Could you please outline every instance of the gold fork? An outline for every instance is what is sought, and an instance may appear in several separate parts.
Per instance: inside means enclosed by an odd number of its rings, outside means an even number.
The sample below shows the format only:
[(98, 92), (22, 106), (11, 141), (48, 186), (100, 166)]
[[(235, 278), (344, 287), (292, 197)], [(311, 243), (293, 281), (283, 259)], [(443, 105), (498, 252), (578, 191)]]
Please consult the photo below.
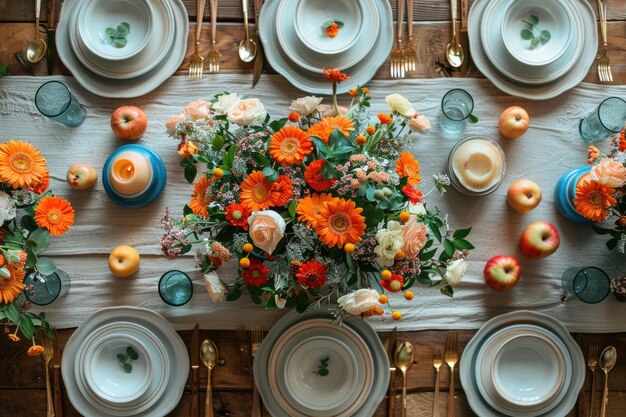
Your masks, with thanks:
[(217, 16), (218, 0), (210, 0), (211, 18), (211, 23), (212, 45), (208, 55), (209, 73), (215, 73), (219, 72), (220, 61), (221, 55), (216, 47), (216, 38)]
[(250, 353), (248, 340), (245, 327), (244, 325), (236, 325), (236, 333), (238, 344), (239, 351), (240, 355), (240, 367), (244, 372), (248, 373), (250, 372), (250, 368), (249, 364), (250, 360)]
[(405, 69), (407, 72), (416, 70), (416, 52), (413, 46), (412, 33), (413, 35), (413, 0), (407, 0), (407, 17), (408, 37), (407, 46), (403, 52), (405, 59)]
[[(251, 353), (253, 358), (254, 358), (263, 340), (263, 331), (259, 325), (253, 327), (252, 332), (252, 338)], [(252, 412), (251, 417), (262, 417), (261, 402), (258, 390), (256, 385), (253, 380), (253, 391)]]
[(402, 45), (402, 28), (404, 17), (404, 12), (405, 0), (397, 0), (398, 18), (397, 39), (397, 43), (396, 48), (391, 52), (390, 62), (391, 78), (404, 78), (405, 74), (405, 60)]
[(588, 358), (587, 364), (592, 374), (591, 394), (589, 411), (588, 416), (593, 417), (595, 413), (594, 412), (595, 407), (596, 403), (595, 399), (596, 371), (598, 368), (598, 362), (599, 346), (595, 345), (591, 345), (589, 349)]
[(597, 0), (603, 45), (603, 52), (597, 56), (597, 69), (600, 81), (606, 83), (613, 82), (613, 79), (610, 66), (610, 61), (608, 56), (607, 35), (607, 25), (606, 6), (607, 0)]
[(54, 356), (54, 352), (53, 343), (50, 337), (44, 332), (42, 332), (42, 343), (44, 350), (42, 354), (45, 361), (46, 386), (47, 402), (47, 417), (53, 417), (55, 416), (53, 403), (52, 398), (50, 381), (49, 374), (49, 365)]
[(447, 417), (456, 417), (455, 406), (455, 387), (454, 368), (459, 359), (458, 350), (458, 336), (456, 332), (452, 332), (448, 334), (445, 350), (444, 360), (450, 369), (450, 383), (448, 405), (448, 410)]
[(200, 55), (199, 50), (201, 33), (202, 29), (203, 17), (206, 0), (197, 0), (197, 24), (195, 36), (195, 50), (194, 54), (190, 57), (189, 76), (190, 79), (198, 79), (202, 78), (203, 74), (204, 66), (204, 58)]
[(443, 363), (443, 350), (441, 346), (436, 346), (434, 352), (433, 361), (433, 365), (436, 370), (436, 377), (434, 397), (432, 417), (439, 417), (439, 395), (440, 379), (440, 375), (439, 371)]

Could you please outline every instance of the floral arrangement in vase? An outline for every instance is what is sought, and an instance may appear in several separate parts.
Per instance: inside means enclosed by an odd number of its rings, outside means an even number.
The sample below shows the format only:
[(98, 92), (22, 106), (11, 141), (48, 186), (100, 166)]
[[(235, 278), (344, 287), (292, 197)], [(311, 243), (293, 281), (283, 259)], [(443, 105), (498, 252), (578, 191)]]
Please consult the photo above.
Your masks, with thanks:
[[(402, 314), (390, 307), (388, 293), (402, 293), (407, 300), (414, 296), (410, 289), (416, 282), (428, 286), (440, 285), (442, 293), (451, 296), (467, 267), (464, 259), (473, 247), (466, 239), (471, 229), (449, 231), (446, 215), (438, 210), (427, 209), (417, 159), (406, 149), (411, 143), (410, 131), (424, 132), (430, 127), (428, 119), (420, 115), (407, 99), (398, 94), (386, 96), (390, 112), (380, 113), (372, 120), (368, 113), (371, 97), (365, 87), (350, 90), (352, 101), (346, 109), (337, 105), (336, 84), (350, 77), (336, 70), (325, 70), (325, 75), (333, 84), (332, 105), (322, 104), (322, 98), (310, 96), (293, 100), (284, 118), (273, 121), (258, 98), (240, 98), (236, 93), (219, 94), (210, 101), (193, 101), (167, 122), (168, 132), (177, 142), (185, 177), (194, 187), (190, 202), (185, 205), (182, 219), (175, 219), (168, 210), (162, 220), (165, 231), (161, 241), (162, 252), (169, 257), (188, 253), (197, 244), (196, 260), (214, 301), (238, 299), (246, 289), (254, 302), (269, 308), (295, 308), (301, 312), (336, 298), (341, 308), (338, 315), (388, 315), (383, 309), (385, 304), (395, 320)], [(238, 277), (224, 284), (215, 271), (232, 259), (238, 262)], [(439, 189), (442, 193), (449, 180), (445, 175), (437, 175), (432, 190)]]
[(0, 145), (0, 321), (4, 326), (5, 332), (12, 341), (20, 342), (20, 334), (25, 338), (33, 340), (33, 344), (28, 351), (28, 355), (39, 355), (44, 349), (34, 342), (34, 337), (39, 328), (51, 334), (51, 329), (43, 312), (37, 315), (29, 311), (31, 306), (25, 294), (32, 289), (23, 283), (24, 278), (31, 273), (50, 275), (56, 271), (56, 267), (52, 259), (41, 256), (49, 245), (51, 237), (63, 235), (74, 222), (74, 210), (68, 201), (55, 195), (48, 189), (49, 175), (46, 165), (46, 160), (34, 146), (28, 142), (10, 140)]
[[(625, 130), (611, 137), (610, 151), (606, 154), (602, 153), (597, 147), (590, 145), (588, 149), (588, 162), (592, 167), (588, 174), (581, 178), (576, 187), (576, 196), (573, 200), (576, 210), (584, 217), (592, 221), (592, 226), (595, 232), (602, 235), (609, 235), (610, 239), (605, 244), (611, 250), (617, 248), (620, 253), (626, 253), (626, 145)], [(614, 226), (609, 228), (596, 224), (605, 222), (614, 218)]]

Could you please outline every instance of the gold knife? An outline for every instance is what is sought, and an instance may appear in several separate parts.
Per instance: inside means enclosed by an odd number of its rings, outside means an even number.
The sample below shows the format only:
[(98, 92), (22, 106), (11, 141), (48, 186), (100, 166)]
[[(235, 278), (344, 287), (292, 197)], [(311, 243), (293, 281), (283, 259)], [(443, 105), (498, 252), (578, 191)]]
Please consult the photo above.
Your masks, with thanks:
[(390, 380), (388, 394), (388, 417), (394, 417), (395, 405), (395, 385), (396, 367), (394, 358), (397, 347), (397, 329), (395, 326), (388, 341), (387, 350), (390, 366)]
[(63, 417), (62, 397), (61, 390), (61, 351), (59, 345), (59, 338), (56, 327), (53, 329), (54, 337), (54, 348), (53, 367), (54, 389), (53, 391), (55, 416), (59, 417)]
[(191, 377), (191, 404), (190, 417), (199, 417), (199, 399), (198, 395), (199, 377), (200, 351), (199, 353), (200, 346), (199, 337), (199, 325), (196, 324), (192, 332), (190, 347)]
[(463, 62), (458, 70), (458, 75), (462, 77), (466, 75), (471, 60), (470, 55), (467, 21), (468, 19), (468, 0), (460, 0), (461, 4), (461, 13), (460, 20), (461, 24), (460, 37), (460, 43), (463, 50), (464, 56)]
[(252, 86), (255, 86), (259, 80), (263, 69), (264, 63), (264, 54), (262, 45), (259, 39), (259, 16), (261, 8), (263, 4), (263, 0), (254, 0), (255, 28), (255, 40), (258, 49), (256, 57), (254, 62), (254, 66)]

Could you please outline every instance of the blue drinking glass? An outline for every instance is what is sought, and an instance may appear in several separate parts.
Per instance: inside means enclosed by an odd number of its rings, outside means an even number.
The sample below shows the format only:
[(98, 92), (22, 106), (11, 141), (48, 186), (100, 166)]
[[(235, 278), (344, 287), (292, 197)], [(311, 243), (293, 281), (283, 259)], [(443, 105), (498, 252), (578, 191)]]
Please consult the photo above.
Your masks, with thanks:
[(606, 298), (610, 292), (610, 280), (607, 274), (602, 269), (591, 266), (589, 267), (573, 267), (566, 270), (561, 279), (562, 285), (566, 295), (573, 295), (583, 302), (591, 304), (600, 302)]
[(25, 294), (26, 298), (32, 303), (41, 306), (50, 304), (56, 300), (65, 296), (69, 291), (71, 287), (71, 280), (68, 274), (62, 270), (58, 270), (49, 275), (45, 275), (37, 271), (33, 272), (26, 276), (23, 282), (27, 287)]
[(444, 134), (451, 135), (460, 132), (470, 116), (474, 107), (474, 102), (472, 96), (466, 91), (462, 89), (452, 89), (444, 95), (441, 105), (442, 109), (441, 126)]
[(172, 306), (181, 306), (190, 301), (193, 291), (193, 285), (189, 276), (182, 271), (172, 270), (163, 274), (159, 282), (159, 294), (164, 302)]
[(580, 121), (579, 127), (579, 131), (584, 141), (591, 142), (609, 137), (612, 134), (621, 131), (624, 127), (624, 123), (626, 120), (626, 101), (617, 97), (611, 97), (606, 99), (589, 115)]
[(63, 124), (68, 127), (77, 127), (83, 124), (86, 118), (86, 110), (71, 93), (66, 85), (58, 81), (49, 81), (41, 86), (37, 91), (35, 98), (35, 104), (40, 113), (49, 118)]

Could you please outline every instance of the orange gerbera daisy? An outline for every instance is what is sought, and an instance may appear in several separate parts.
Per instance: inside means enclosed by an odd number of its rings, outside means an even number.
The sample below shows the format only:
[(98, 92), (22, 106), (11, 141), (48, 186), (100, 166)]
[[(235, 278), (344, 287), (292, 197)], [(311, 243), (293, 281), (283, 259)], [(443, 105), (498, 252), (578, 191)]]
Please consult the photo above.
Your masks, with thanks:
[(311, 126), (306, 132), (309, 137), (314, 137), (318, 138), (324, 142), (324, 143), (328, 144), (329, 137), (333, 130), (331, 127), (321, 123), (322, 122), (318, 122)]
[(626, 131), (622, 130), (623, 131), (620, 131), (618, 146), (619, 151), (622, 152), (626, 151)]
[(48, 188), (50, 179), (49, 175), (49, 171), (48, 173), (47, 169), (45, 174), (37, 185), (33, 188), (33, 192), (38, 195), (40, 195), (44, 193)]
[(194, 184), (194, 190), (191, 196), (191, 200), (189, 203), (189, 207), (194, 214), (203, 216), (207, 219), (209, 217), (208, 206), (213, 200), (209, 192), (208, 192), (210, 187), (214, 180), (204, 175)]
[(263, 210), (276, 205), (276, 200), (280, 197), (276, 191), (273, 184), (268, 182), (261, 171), (253, 171), (240, 185), (241, 192), (239, 196), (240, 202), (243, 205), (251, 211)]
[(577, 211), (584, 217), (596, 222), (605, 221), (609, 214), (607, 208), (616, 204), (617, 202), (613, 195), (616, 191), (609, 186), (589, 180), (584, 181), (576, 187), (576, 196), (573, 200)]
[(379, 113), (377, 116), (381, 124), (385, 125), (390, 124), (391, 124), (393, 120), (391, 116), (385, 113)]
[(350, 132), (354, 130), (354, 122), (351, 120), (343, 116), (330, 116), (328, 117), (324, 117), (318, 122), (321, 124), (330, 127), (332, 133), (332, 130), (337, 129), (341, 131), (344, 135), (349, 138)]
[(23, 283), (25, 272), (21, 265), (18, 264), (14, 265), (9, 265), (6, 267), (10, 275), (9, 277), (4, 277), (0, 278), (0, 304), (7, 304), (15, 300), (22, 292), (25, 287)]
[(319, 159), (311, 162), (305, 169), (304, 173), (304, 177), (308, 184), (312, 188), (316, 191), (323, 191), (328, 190), (332, 186), (335, 181), (333, 178), (329, 179), (324, 179), (322, 175), (322, 168), (326, 161)]
[(22, 187), (35, 186), (40, 182), (47, 173), (46, 166), (46, 160), (34, 146), (27, 142), (10, 140), (0, 146), (0, 180), (9, 184), (15, 189)]
[(337, 69), (326, 68), (322, 68), (323, 74), (329, 81), (338, 83), (346, 80), (351, 78), (351, 77), (344, 73), (342, 73)]
[(37, 206), (34, 210), (35, 214), (34, 218), (39, 227), (47, 228), (52, 236), (59, 236), (64, 234), (74, 223), (74, 210), (69, 201), (57, 196), (47, 196), (40, 200)]
[(342, 248), (344, 244), (349, 243), (357, 244), (361, 240), (366, 228), (365, 219), (360, 213), (364, 210), (361, 208), (357, 208), (354, 201), (334, 197), (328, 201), (324, 202), (318, 213), (318, 221), (315, 230), (318, 233), (320, 241), (330, 247), (335, 247)]
[(318, 214), (324, 202), (332, 199), (333, 198), (331, 194), (323, 193), (312, 193), (312, 195), (299, 199), (296, 208), (296, 212), (299, 216), (297, 221), (306, 222), (307, 227), (315, 228), (317, 226)]
[(277, 179), (273, 184), (274, 206), (281, 207), (285, 205), (290, 202), (294, 195), (293, 189), (293, 185), (289, 177), (285, 175), (280, 175)]
[(30, 356), (38, 356), (42, 354), (44, 350), (44, 349), (41, 345), (37, 345), (33, 344), (27, 351), (27, 355)]
[(401, 177), (408, 177), (408, 184), (412, 185), (416, 185), (421, 182), (421, 178), (419, 175), (419, 163), (409, 151), (404, 151), (400, 153), (400, 157), (396, 162), (396, 166), (394, 170)]
[(313, 144), (306, 133), (297, 126), (286, 126), (271, 136), (271, 140), (269, 146), (269, 152), (275, 161), (284, 166), (303, 163), (305, 155), (310, 154), (313, 148)]

